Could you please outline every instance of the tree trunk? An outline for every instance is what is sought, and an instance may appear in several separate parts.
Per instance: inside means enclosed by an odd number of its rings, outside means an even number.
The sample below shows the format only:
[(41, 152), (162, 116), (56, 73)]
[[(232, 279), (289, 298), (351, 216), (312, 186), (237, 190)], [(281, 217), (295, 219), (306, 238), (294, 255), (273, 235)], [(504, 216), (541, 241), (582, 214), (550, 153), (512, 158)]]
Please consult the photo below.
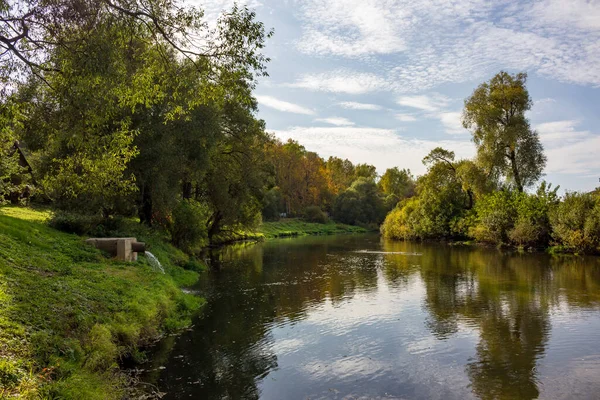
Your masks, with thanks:
[(517, 164), (516, 159), (515, 151), (511, 149), (509, 157), (511, 164), (515, 183), (519, 192), (523, 192), (523, 187)]
[(217, 211), (213, 218), (207, 234), (208, 235), (209, 245), (212, 245), (214, 236), (220, 232), (220, 225), (222, 218), (222, 214), (218, 211)]
[(471, 210), (473, 207), (473, 194), (472, 190), (468, 189), (467, 192), (467, 196), (468, 194), (469, 201), (468, 205), (467, 210)]
[(191, 199), (192, 195), (193, 186), (191, 182), (185, 181), (184, 181), (182, 185), (182, 197), (187, 200)]
[(141, 202), (141, 206), (139, 210), (139, 214), (140, 222), (151, 226), (152, 224), (153, 207), (152, 202), (151, 193), (150, 189), (148, 185), (142, 185)]

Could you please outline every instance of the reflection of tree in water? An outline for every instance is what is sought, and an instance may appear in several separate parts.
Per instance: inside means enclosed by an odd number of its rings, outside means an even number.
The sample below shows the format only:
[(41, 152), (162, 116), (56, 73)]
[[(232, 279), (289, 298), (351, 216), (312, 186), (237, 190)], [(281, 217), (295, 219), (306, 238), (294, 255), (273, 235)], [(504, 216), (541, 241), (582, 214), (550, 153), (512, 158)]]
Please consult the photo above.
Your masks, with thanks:
[(543, 354), (549, 331), (549, 307), (552, 301), (551, 271), (548, 267), (548, 257), (511, 256), (492, 251), (452, 248), (437, 249), (424, 252), (421, 268), (421, 274), (426, 290), (425, 306), (429, 310), (431, 319), (427, 325), (439, 339), (445, 339), (457, 331), (461, 320), (479, 326), (480, 340), (476, 348), (477, 359), (469, 362), (466, 368), (474, 392), (478, 397), (486, 399), (535, 398), (539, 395), (536, 378), (536, 362)]
[[(182, 353), (184, 357), (181, 363), (171, 362), (161, 376), (160, 389), (168, 393), (167, 398), (179, 398), (191, 395), (200, 398), (239, 398), (250, 399), (259, 397), (258, 382), (277, 366), (277, 358), (270, 345), (273, 340), (270, 336), (271, 328), (276, 324), (305, 318), (308, 306), (321, 303), (327, 298), (334, 302), (349, 298), (358, 290), (375, 290), (377, 283), (377, 271), (361, 256), (349, 254), (346, 246), (344, 254), (337, 253), (335, 257), (328, 256), (337, 251), (336, 245), (341, 239), (330, 240), (319, 238), (313, 246), (306, 246), (306, 240), (298, 239), (288, 242), (284, 246), (268, 243), (255, 246), (240, 246), (227, 249), (225, 253), (212, 257), (212, 262), (221, 263), (213, 271), (203, 277), (202, 291), (208, 295), (208, 304), (194, 330), (184, 335), (173, 348), (171, 359)], [(188, 376), (187, 381), (200, 383), (188, 385), (175, 378)]]

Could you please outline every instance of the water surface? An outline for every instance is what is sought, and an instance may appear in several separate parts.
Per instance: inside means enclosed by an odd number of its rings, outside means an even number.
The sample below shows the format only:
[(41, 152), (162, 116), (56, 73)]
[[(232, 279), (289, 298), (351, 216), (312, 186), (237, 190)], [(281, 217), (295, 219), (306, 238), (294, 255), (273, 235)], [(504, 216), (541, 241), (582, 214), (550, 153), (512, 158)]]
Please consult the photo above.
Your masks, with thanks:
[(146, 379), (153, 382), (166, 394), (165, 399), (195, 398), (200, 399), (495, 399), (587, 399), (600, 398), (600, 262), (598, 258), (554, 257), (543, 254), (514, 254), (493, 250), (442, 245), (383, 241), (376, 235), (297, 238), (229, 248), (220, 255), (219, 270), (204, 275), (198, 288), (208, 299), (208, 306), (191, 331), (164, 341), (158, 348)]

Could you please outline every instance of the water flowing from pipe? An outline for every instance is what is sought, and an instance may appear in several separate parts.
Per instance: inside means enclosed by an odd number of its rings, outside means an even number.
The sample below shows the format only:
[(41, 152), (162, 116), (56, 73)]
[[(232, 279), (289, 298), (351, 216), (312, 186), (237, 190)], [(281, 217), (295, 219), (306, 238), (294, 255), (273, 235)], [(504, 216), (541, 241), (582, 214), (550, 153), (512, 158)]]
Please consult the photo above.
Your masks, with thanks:
[(151, 252), (147, 251), (146, 250), (144, 254), (145, 254), (150, 264), (155, 270), (159, 270), (160, 271), (164, 274), (165, 273), (164, 269), (161, 264), (157, 257), (152, 254)]

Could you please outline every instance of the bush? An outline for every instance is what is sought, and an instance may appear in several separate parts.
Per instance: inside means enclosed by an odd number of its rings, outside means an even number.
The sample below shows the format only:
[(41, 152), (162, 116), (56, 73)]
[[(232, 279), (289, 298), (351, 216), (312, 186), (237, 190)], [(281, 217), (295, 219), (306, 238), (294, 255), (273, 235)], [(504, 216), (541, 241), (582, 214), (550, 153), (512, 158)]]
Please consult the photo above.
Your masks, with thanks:
[(526, 247), (530, 247), (534, 246), (539, 243), (543, 233), (540, 226), (526, 220), (522, 220), (517, 222), (513, 228), (509, 231), (508, 235), (511, 241), (516, 244), (520, 246)]
[(485, 196), (478, 201), (475, 208), (477, 215), (477, 222), (474, 227), (470, 230), (470, 234), (478, 241), (499, 244), (509, 242), (508, 233), (513, 227), (517, 218), (517, 212), (515, 204), (519, 195), (520, 194), (506, 191), (498, 191)]
[(96, 214), (82, 214), (63, 211), (56, 211), (49, 221), (50, 226), (61, 231), (78, 235), (105, 236), (112, 231), (118, 230), (122, 223), (122, 219), (118, 217), (113, 217), (105, 218)]
[(415, 212), (419, 207), (419, 202), (418, 198), (413, 197), (402, 202), (388, 214), (381, 227), (381, 232), (383, 236), (389, 239), (406, 240), (419, 238), (418, 232), (413, 223), (413, 219)]
[(174, 209), (172, 215), (172, 223), (170, 227), (170, 231), (172, 243), (177, 247), (187, 252), (191, 252), (204, 245), (208, 237), (206, 223), (208, 219), (209, 213), (207, 206), (192, 200), (183, 200)]
[(592, 253), (597, 252), (600, 245), (600, 201), (597, 196), (587, 193), (567, 193), (562, 201), (550, 214), (550, 222), (552, 229), (552, 236), (556, 240), (557, 244), (565, 246), (572, 251), (583, 253)]
[(326, 214), (317, 206), (308, 206), (304, 211), (303, 219), (308, 222), (321, 223), (323, 224), (328, 222), (328, 218)]

